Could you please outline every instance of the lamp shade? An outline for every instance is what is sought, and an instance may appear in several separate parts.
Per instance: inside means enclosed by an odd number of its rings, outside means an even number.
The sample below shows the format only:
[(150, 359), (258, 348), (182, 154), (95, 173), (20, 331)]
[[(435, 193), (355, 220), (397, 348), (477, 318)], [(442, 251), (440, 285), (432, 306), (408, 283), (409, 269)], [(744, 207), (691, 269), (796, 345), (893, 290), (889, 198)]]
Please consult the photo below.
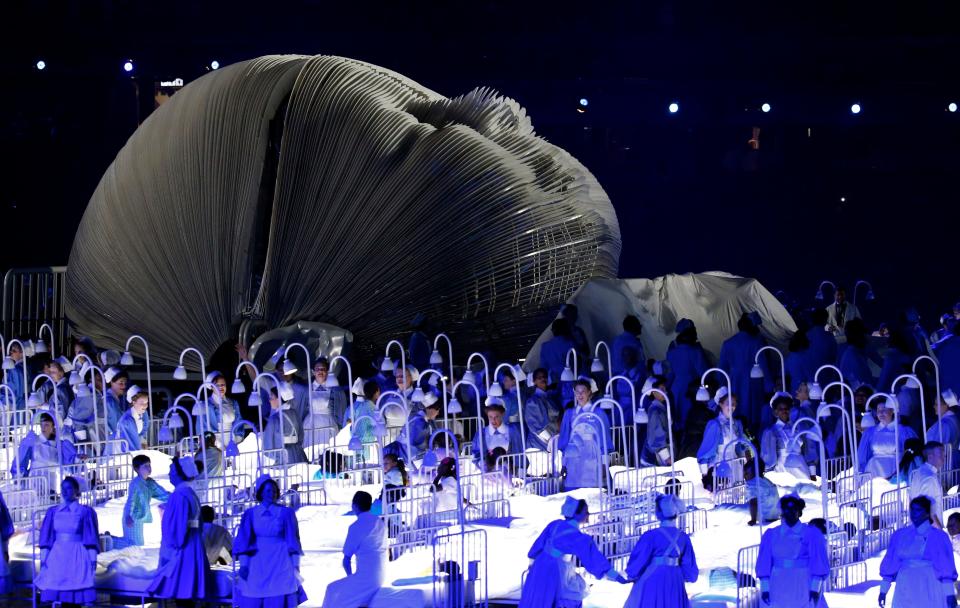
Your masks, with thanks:
[(15, 368), (15, 363), (11, 356), (6, 356), (3, 358), (2, 369), (5, 370), (11, 370)]
[(283, 375), (295, 374), (298, 370), (297, 366), (290, 359), (286, 359), (284, 362), (282, 367)]
[(454, 397), (448, 404), (447, 409), (447, 413), (452, 415), (455, 414), (459, 414), (463, 412), (462, 406), (459, 401)]
[(704, 386), (700, 386), (696, 393), (696, 401), (708, 402), (710, 399), (710, 395), (708, 389)]
[(161, 426), (158, 432), (158, 441), (161, 443), (171, 443), (173, 440), (173, 435), (171, 429), (167, 425)]
[(867, 293), (866, 296), (866, 300), (868, 301), (872, 301), (876, 298), (875, 297), (874, 293), (871, 288)]
[(236, 377), (231, 386), (231, 394), (243, 394), (247, 391), (241, 379)]
[(178, 365), (173, 373), (173, 378), (177, 380), (187, 380), (187, 373), (183, 365)]
[(498, 382), (493, 382), (490, 386), (488, 390), (488, 395), (492, 397), (503, 397), (503, 392), (501, 384)]
[(378, 438), (384, 438), (387, 434), (387, 430), (385, 426), (382, 422), (378, 421), (374, 426), (373, 430), (374, 436)]
[(574, 375), (572, 371), (569, 367), (565, 367), (561, 375), (560, 381), (565, 382), (571, 382), (575, 380)]
[(35, 346), (35, 353), (48, 353), (49, 350), (47, 345), (43, 339), (39, 339)]
[(327, 377), (324, 384), (326, 388), (335, 388), (339, 387), (339, 381), (336, 375), (332, 373), (328, 373)]
[(179, 414), (175, 414), (170, 417), (167, 426), (171, 429), (178, 429), (183, 428), (184, 424)]
[(82, 379), (80, 374), (76, 371), (71, 371), (69, 375), (68, 382), (71, 386), (75, 386), (82, 383)]
[(91, 393), (90, 394), (90, 389), (87, 384), (81, 382), (77, 387), (76, 394), (78, 398), (85, 398), (90, 397)]
[(648, 415), (646, 409), (642, 407), (638, 407), (635, 414), (635, 422), (639, 424), (645, 424), (649, 422)]
[(358, 434), (353, 434), (348, 444), (348, 448), (352, 451), (357, 452), (361, 451), (363, 448), (362, 442)]
[(395, 370), (395, 363), (391, 360), (389, 356), (385, 356), (380, 366), (380, 371), (385, 372), (391, 372)]
[(410, 398), (411, 401), (417, 403), (423, 403), (425, 395), (423, 391), (419, 386), (412, 391)]
[(812, 382), (809, 388), (809, 396), (811, 400), (823, 400), (823, 392), (821, 386), (816, 382)]
[(30, 394), (27, 400), (27, 406), (33, 408), (39, 407), (43, 404), (43, 400), (39, 393), (35, 391)]
[(821, 289), (816, 292), (815, 298), (816, 300), (821, 301), (824, 299), (824, 295)]
[(122, 355), (119, 363), (123, 366), (130, 366), (134, 365), (134, 360), (132, 355), (129, 351), (125, 351)]
[(520, 365), (513, 366), (514, 370), (515, 379), (519, 382), (521, 382), (527, 379), (527, 375)]
[(260, 407), (262, 404), (262, 399), (260, 395), (259, 391), (252, 391), (248, 399), (248, 405), (251, 407)]
[(431, 365), (442, 365), (443, 361), (442, 357), (438, 350), (434, 349), (430, 356), (429, 363)]
[(476, 377), (475, 373), (471, 370), (467, 370), (463, 376), (463, 381), (473, 384), (476, 384)]
[(906, 387), (910, 389), (917, 389), (921, 388), (921, 386), (914, 375), (909, 375), (906, 381)]
[(864, 413), (861, 422), (861, 428), (868, 428), (876, 426), (876, 421), (874, 417), (873, 413), (868, 411)]
[(752, 368), (749, 376), (753, 379), (764, 378), (764, 373), (762, 369), (759, 364), (754, 364)]
[(591, 373), (600, 373), (604, 371), (604, 367), (602, 363), (599, 358), (595, 357), (592, 361), (590, 369)]

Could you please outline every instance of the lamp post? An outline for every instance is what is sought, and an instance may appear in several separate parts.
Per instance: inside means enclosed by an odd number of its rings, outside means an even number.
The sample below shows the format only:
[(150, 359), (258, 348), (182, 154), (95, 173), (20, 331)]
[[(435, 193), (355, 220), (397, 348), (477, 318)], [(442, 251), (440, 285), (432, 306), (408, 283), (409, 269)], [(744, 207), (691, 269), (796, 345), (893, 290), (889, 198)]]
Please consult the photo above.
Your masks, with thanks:
[(846, 383), (842, 381), (835, 381), (826, 385), (822, 392), (824, 397), (832, 387), (837, 386), (841, 389), (841, 400), (840, 405), (843, 406), (844, 394), (844, 389), (849, 394), (850, 404), (850, 422), (852, 438), (852, 447), (854, 456), (857, 452), (859, 442), (856, 436), (856, 425), (855, 394), (852, 388)]
[[(629, 444), (627, 439), (625, 427), (625, 416), (622, 406), (615, 400), (605, 396), (585, 406), (592, 411), (599, 407), (601, 409), (612, 409), (616, 408), (620, 413), (621, 417), (621, 441), (623, 445), (624, 453), (624, 460), (628, 469), (630, 465), (628, 448)], [(635, 442), (634, 440), (635, 453), (638, 453), (638, 444), (636, 440), (636, 433), (634, 434)], [(635, 466), (639, 467), (639, 460), (637, 457)], [(611, 416), (614, 422), (615, 422), (615, 416)]]
[(442, 337), (447, 344), (448, 356), (447, 360), (448, 362), (450, 373), (449, 378), (452, 383), (454, 380), (454, 371), (453, 356), (452, 343), (449, 337), (444, 333), (440, 333), (435, 337), (433, 345), (434, 349), (431, 355), (430, 360), (431, 365), (439, 365), (443, 362), (437, 347)]
[(354, 412), (354, 396), (352, 390), (353, 381), (351, 364), (347, 358), (341, 355), (336, 355), (330, 359), (330, 372), (325, 383), (327, 388), (336, 388), (340, 385), (335, 373), (333, 373), (333, 365), (338, 361), (342, 361), (345, 365), (347, 369), (348, 380), (347, 397), (352, 419)]
[[(833, 409), (839, 410), (842, 417), (842, 441), (847, 449), (851, 449), (851, 460), (855, 476), (859, 474), (858, 451), (854, 440), (852, 437), (855, 430), (855, 421), (851, 420), (850, 416), (844, 408), (838, 404), (821, 403), (818, 407), (816, 414), (818, 419), (824, 417), (824, 413), (828, 412)], [(823, 470), (822, 473), (825, 478), (828, 471)]]
[[(890, 392), (896, 395), (896, 387), (899, 381), (906, 380), (907, 388), (914, 389), (918, 389), (920, 400), (921, 419), (922, 423), (923, 437), (925, 444), (927, 440), (927, 429), (925, 409), (925, 399), (923, 393), (922, 386), (917, 376), (913, 374), (902, 374), (893, 380), (891, 384)], [(938, 420), (942, 421), (942, 417), (940, 417), (938, 408)]]
[(591, 365), (591, 373), (600, 373), (604, 371), (601, 360), (599, 358), (599, 353), (601, 345), (604, 347), (606, 353), (607, 365), (607, 369), (610, 374), (613, 375), (615, 370), (613, 370), (611, 353), (609, 345), (605, 341), (601, 340), (597, 342), (595, 349), (595, 355)]
[[(297, 341), (286, 346), (284, 350), (284, 357), (286, 361), (289, 361), (289, 351), (295, 348), (299, 348), (304, 352), (306, 361), (306, 377), (309, 385), (312, 369), (312, 359), (309, 351), (305, 345)], [(286, 371), (284, 369), (284, 375), (286, 375)]]
[(237, 457), (240, 455), (239, 448), (235, 440), (238, 435), (238, 428), (247, 426), (256, 437), (257, 453), (257, 473), (260, 474), (262, 470), (262, 451), (261, 438), (255, 426), (250, 422), (242, 418), (238, 418), (231, 427), (231, 441), (227, 446), (225, 452), (225, 456), (230, 457)]
[[(199, 447), (203, 463), (204, 472), (203, 470), (204, 479), (207, 483), (209, 480), (208, 466), (206, 457), (204, 441), (202, 433), (197, 435)], [(193, 399), (195, 409), (200, 403), (198, 397), (189, 393), (182, 393), (175, 398), (171, 409), (174, 408), (179, 408), (180, 410), (187, 411), (186, 409), (179, 405), (180, 401), (184, 399)], [(196, 429), (193, 424), (192, 417), (188, 414), (188, 419), (190, 434), (187, 439), (193, 438)], [(206, 402), (204, 400), (204, 410), (206, 406)]]
[(755, 363), (750, 373), (750, 378), (763, 378), (764, 374), (763, 370), (759, 363), (759, 358), (762, 352), (766, 351), (770, 351), (774, 352), (778, 355), (780, 363), (781, 379), (781, 390), (786, 391), (788, 390), (785, 374), (785, 360), (781, 351), (775, 347), (767, 344), (756, 351), (754, 358)]
[[(434, 369), (427, 369), (420, 374), (420, 380), (421, 380), (430, 375), (434, 375), (438, 378), (441, 385), (444, 421), (444, 428), (448, 428), (448, 397), (446, 387), (446, 382), (442, 373)], [(417, 390), (420, 390), (418, 385)]]
[(390, 371), (391, 372), (395, 371), (395, 366), (390, 356), (390, 349), (392, 345), (396, 345), (400, 352), (401, 364), (402, 368), (406, 371), (406, 366), (405, 351), (402, 344), (396, 340), (392, 340), (387, 343), (385, 349), (384, 358), (380, 368), (382, 372)]
[[(187, 373), (183, 363), (184, 357), (188, 352), (192, 352), (196, 354), (200, 362), (201, 372), (201, 377), (205, 380), (207, 376), (204, 357), (200, 351), (193, 347), (187, 347), (179, 354), (179, 364), (173, 374), (174, 379), (181, 380), (187, 380)], [(204, 399), (206, 402), (207, 396), (205, 392)]]
[(460, 380), (453, 385), (451, 392), (454, 396), (454, 402), (459, 403), (456, 398), (457, 390), (461, 385), (466, 385), (473, 389), (476, 405), (478, 425), (477, 433), (479, 437), (480, 456), (482, 459), (484, 452), (484, 439), (483, 434), (485, 427), (484, 419), (482, 413), (481, 395), (479, 390), (475, 383), (467, 380)]
[[(793, 436), (790, 440), (788, 445), (792, 444), (795, 449), (799, 447), (800, 438), (804, 436), (808, 436), (813, 438), (818, 443), (821, 472), (820, 484), (823, 516), (825, 520), (829, 521), (829, 506), (827, 488), (827, 481), (825, 473), (826, 469), (826, 455), (822, 431), (816, 422), (812, 419), (808, 417), (802, 417), (793, 423)], [(801, 422), (811, 422), (812, 428), (797, 431), (797, 425)]]
[[(696, 401), (709, 401), (710, 396), (705, 384), (708, 376), (711, 372), (716, 372), (722, 375), (726, 380), (728, 392), (728, 399), (731, 399), (731, 405), (734, 394), (732, 388), (732, 383), (729, 375), (725, 370), (715, 367), (706, 370), (701, 377), (701, 385), (697, 392), (696, 397)], [(733, 417), (731, 412), (729, 425), (731, 436), (734, 436), (734, 432)], [(719, 407), (719, 403), (716, 405)]]
[(869, 301), (873, 301), (875, 298), (872, 286), (868, 281), (864, 280), (858, 280), (855, 284), (853, 292), (853, 302), (854, 306), (856, 306), (858, 290), (862, 284), (867, 287), (866, 300)]
[(821, 372), (826, 369), (830, 369), (837, 373), (841, 383), (845, 382), (844, 377), (841, 371), (836, 365), (826, 364), (819, 367), (816, 371), (813, 378), (813, 382), (810, 387), (810, 400), (823, 400), (825, 391), (821, 389), (818, 379)]
[[(938, 416), (938, 432), (939, 436), (938, 441), (943, 444), (943, 431), (942, 418), (937, 403), (941, 398), (940, 388), (939, 365), (935, 359), (927, 355), (919, 355), (914, 361), (911, 369), (915, 378), (917, 376), (917, 368), (919, 363), (925, 360), (930, 362), (933, 366), (935, 378), (935, 389), (936, 391), (935, 404)], [(921, 393), (922, 396), (922, 388)]]
[(134, 361), (130, 349), (131, 343), (138, 339), (142, 343), (145, 353), (145, 368), (146, 372), (149, 412), (152, 421), (154, 415), (153, 404), (153, 399), (151, 373), (149, 346), (146, 339), (140, 335), (134, 334), (129, 337), (125, 344), (125, 351), (122, 356), (120, 363), (125, 366), (133, 365)]
[[(385, 423), (386, 419), (386, 411), (392, 407), (399, 408), (401, 411), (405, 420), (404, 425), (405, 430), (404, 435), (408, 458), (410, 458), (410, 466), (414, 469), (412, 446), (410, 442), (409, 429), (409, 409), (404, 402), (389, 401), (383, 402), (384, 394), (382, 394), (374, 406), (380, 417)], [(428, 452), (431, 447), (428, 443)], [(398, 394), (394, 391), (386, 391), (395, 393)]]
[(50, 338), (49, 350), (50, 358), (52, 359), (56, 359), (56, 348), (55, 337), (52, 326), (47, 323), (43, 323), (38, 330), (38, 337), (37, 352), (43, 352), (40, 348), (43, 341), (43, 332), (45, 328), (47, 330)]
[[(579, 377), (578, 368), (578, 356), (575, 348), (570, 348), (565, 355), (565, 368), (561, 375), (561, 381), (566, 381), (571, 382), (575, 380)], [(573, 366), (571, 369), (570, 362), (571, 355), (573, 355)]]
[[(479, 357), (483, 363), (484, 367), (485, 381), (484, 379), (485, 390), (489, 393), (491, 382), (489, 371), (489, 364), (486, 357), (482, 354), (478, 352), (473, 352), (468, 358), (466, 366), (467, 370), (464, 375), (464, 379), (466, 379), (470, 382), (475, 384), (475, 380), (473, 378), (473, 374), (470, 368), (475, 357)], [(468, 379), (467, 375), (468, 373), (472, 375)]]
[(816, 300), (820, 301), (824, 300), (824, 296), (823, 289), (824, 286), (828, 285), (836, 292), (836, 286), (833, 282), (828, 280), (823, 280), (820, 284), (816, 293), (815, 298)]
[[(670, 398), (666, 393), (659, 389), (653, 387), (641, 393), (641, 400), (646, 396), (656, 393), (660, 395), (664, 398), (667, 415), (668, 429), (668, 435), (670, 454), (671, 477), (676, 478), (675, 463), (675, 454), (674, 441), (672, 431), (672, 419)], [(639, 468), (639, 459), (637, 464)]]

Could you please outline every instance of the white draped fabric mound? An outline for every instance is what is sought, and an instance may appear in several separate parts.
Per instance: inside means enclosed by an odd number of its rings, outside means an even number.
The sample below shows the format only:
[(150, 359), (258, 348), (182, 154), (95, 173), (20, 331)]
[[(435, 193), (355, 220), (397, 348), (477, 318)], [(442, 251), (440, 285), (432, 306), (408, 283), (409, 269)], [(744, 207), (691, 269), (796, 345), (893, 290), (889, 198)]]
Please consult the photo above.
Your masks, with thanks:
[(416, 313), (425, 313), (436, 325), (515, 356), (526, 350), (564, 301), (589, 279), (616, 277), (621, 241), (615, 210), (594, 176), (572, 156), (536, 135), (530, 120), (516, 102), (485, 88), (449, 99), (384, 68), (337, 56), (265, 56), (216, 70), (186, 86), (150, 116), (124, 146), (94, 192), (72, 247), (67, 278), (67, 313), (79, 331), (105, 346), (118, 347), (115, 335), (149, 334), (155, 358), (172, 363), (185, 343), (209, 354), (236, 333), (237, 324), (253, 319), (271, 329), (304, 320), (328, 323), (353, 332), (359, 344), (380, 344), (405, 329)]

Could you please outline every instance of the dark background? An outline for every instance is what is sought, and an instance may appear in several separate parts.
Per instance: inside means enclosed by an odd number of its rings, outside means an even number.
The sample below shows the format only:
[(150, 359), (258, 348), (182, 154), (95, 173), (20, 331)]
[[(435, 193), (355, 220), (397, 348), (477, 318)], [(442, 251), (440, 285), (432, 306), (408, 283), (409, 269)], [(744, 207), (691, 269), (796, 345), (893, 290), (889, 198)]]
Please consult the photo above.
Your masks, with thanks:
[[(651, 277), (672, 272), (723, 270), (760, 279), (772, 291), (782, 290), (808, 305), (821, 278), (853, 285), (858, 278), (872, 281), (878, 300), (860, 304), (870, 324), (885, 320), (907, 305), (917, 305), (928, 328), (960, 295), (956, 277), (957, 179), (960, 114), (945, 110), (951, 101), (959, 103), (960, 8), (956, 2), (845, 3), (719, 2), (680, 1), (547, 3), (497, 2), (152, 2), (82, 0), (5, 3), (1, 9), (0, 133), (5, 158), (0, 165), (0, 268), (66, 264), (75, 229), (98, 180), (137, 124), (136, 88), (120, 67), (127, 58), (135, 61), (142, 119), (152, 110), (153, 80), (200, 77), (214, 58), (223, 65), (270, 53), (337, 54), (383, 65), (450, 97), (486, 85), (520, 101), (540, 134), (571, 152), (599, 178), (617, 209), (623, 240), (621, 277)], [(759, 150), (747, 143), (759, 126)], [(678, 100), (681, 112), (670, 116), (666, 107)], [(577, 112), (580, 97), (590, 100), (585, 113)], [(857, 117), (848, 110), (855, 101), (864, 107)], [(763, 101), (773, 105), (769, 115), (759, 111)], [(49, 66), (42, 72), (33, 67), (40, 58)]]

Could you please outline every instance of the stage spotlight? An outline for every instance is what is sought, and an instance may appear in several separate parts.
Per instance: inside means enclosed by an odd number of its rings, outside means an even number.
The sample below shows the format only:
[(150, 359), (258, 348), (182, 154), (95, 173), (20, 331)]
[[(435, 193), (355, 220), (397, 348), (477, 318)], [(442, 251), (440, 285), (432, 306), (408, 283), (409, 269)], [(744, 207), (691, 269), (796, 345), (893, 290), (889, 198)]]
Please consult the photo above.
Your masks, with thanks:
[(220, 63), (216, 60), (210, 62), (210, 67), (212, 70), (216, 70), (220, 68)]
[(580, 98), (579, 101), (579, 105), (583, 107), (587, 107), (589, 104), (589, 102), (587, 98)]
[(855, 103), (851, 105), (850, 110), (852, 114), (859, 114), (861, 110), (861, 108), (860, 104), (856, 103)]
[(761, 111), (764, 113), (769, 113), (771, 110), (771, 105), (768, 103), (763, 103), (761, 106)]
[(957, 103), (953, 102), (949, 103), (948, 108), (949, 112), (954, 113), (957, 111), (958, 107)]
[(671, 114), (676, 114), (679, 110), (679, 105), (677, 102), (673, 102), (669, 104), (668, 109)]
[(127, 60), (123, 65), (123, 70), (128, 73), (132, 72), (134, 69), (134, 64), (131, 60)]
[(38, 60), (36, 63), (36, 69), (40, 71), (44, 70), (46, 67), (46, 62), (42, 60)]

